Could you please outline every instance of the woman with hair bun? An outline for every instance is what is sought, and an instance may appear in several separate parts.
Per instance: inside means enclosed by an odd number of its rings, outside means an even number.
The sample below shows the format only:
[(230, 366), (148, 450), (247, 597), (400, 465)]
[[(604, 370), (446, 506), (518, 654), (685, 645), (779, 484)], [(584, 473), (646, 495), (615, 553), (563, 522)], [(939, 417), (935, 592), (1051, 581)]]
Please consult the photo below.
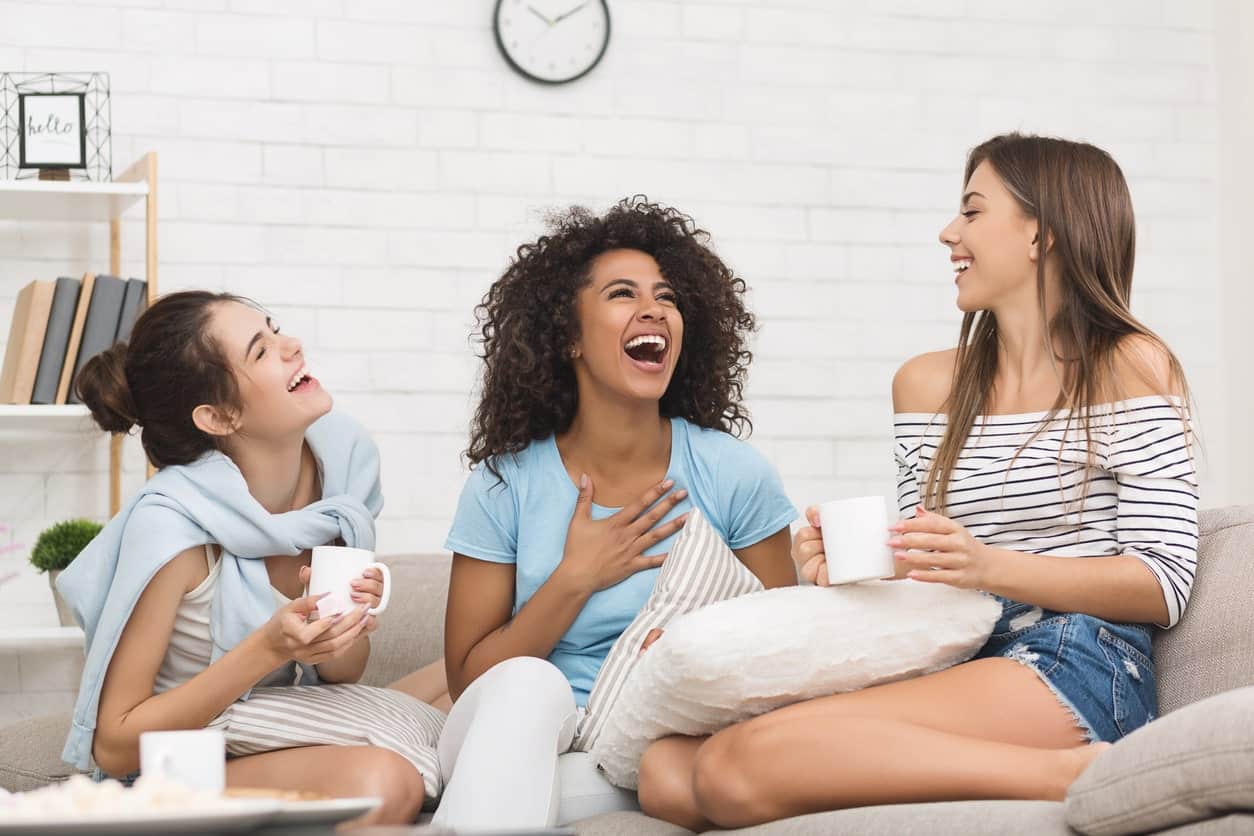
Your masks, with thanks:
[[(139, 767), (139, 736), (146, 731), (223, 727), (230, 712), (272, 703), (283, 708), (270, 733), (278, 742), (234, 754), (225, 767), (228, 786), (310, 791), (331, 796), (381, 796), (384, 803), (362, 822), (409, 823), (441, 786), (434, 745), (444, 715), (406, 692), (355, 685), (366, 667), (377, 619), (366, 611), (380, 601), (383, 579), (372, 569), (353, 582), (353, 609), (319, 617), (316, 597), (304, 595), (313, 546), (337, 544), (374, 549), (374, 518), (382, 507), (377, 449), (360, 424), (332, 408), (332, 398), (309, 372), (300, 340), (281, 333), (278, 324), (254, 304), (230, 294), (190, 291), (163, 296), (138, 319), (129, 344), (120, 344), (90, 360), (79, 373), (75, 389), (102, 430), (121, 434), (138, 424), (145, 454), (159, 470), (62, 575), (57, 586), (74, 609), (87, 637), (87, 659), (64, 758), (84, 769), (94, 761), (100, 774), (132, 776)], [(425, 677), (430, 702), (445, 689), (439, 663)], [(347, 735), (349, 725), (370, 720), (364, 740)]]

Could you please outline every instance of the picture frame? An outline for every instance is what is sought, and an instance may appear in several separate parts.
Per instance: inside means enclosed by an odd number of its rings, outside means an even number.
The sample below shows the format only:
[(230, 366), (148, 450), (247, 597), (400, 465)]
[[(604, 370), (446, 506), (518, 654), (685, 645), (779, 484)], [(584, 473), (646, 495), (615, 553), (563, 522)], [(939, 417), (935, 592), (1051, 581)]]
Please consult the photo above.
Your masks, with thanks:
[(87, 155), (85, 94), (79, 93), (24, 92), (18, 94), (19, 130), (19, 169), (85, 169)]
[(42, 179), (82, 180), (106, 182), (112, 179), (109, 75), (101, 72), (29, 73), (0, 72), (0, 180)]

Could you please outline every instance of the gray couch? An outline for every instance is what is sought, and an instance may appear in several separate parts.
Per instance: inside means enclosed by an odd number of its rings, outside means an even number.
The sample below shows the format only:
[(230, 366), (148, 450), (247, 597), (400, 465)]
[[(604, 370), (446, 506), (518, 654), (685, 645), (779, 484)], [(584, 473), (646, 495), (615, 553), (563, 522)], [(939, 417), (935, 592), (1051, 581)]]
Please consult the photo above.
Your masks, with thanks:
[[(1203, 512), (1199, 571), (1189, 607), (1179, 626), (1155, 636), (1161, 718), (1101, 755), (1075, 785), (1065, 803), (990, 801), (891, 805), (835, 811), (796, 818), (736, 832), (774, 836), (840, 834), (908, 836), (912, 834), (1106, 834), (1151, 832), (1185, 836), (1254, 833), (1254, 509), (1251, 505)], [(377, 635), (366, 682), (382, 685), (440, 656), (449, 560), (448, 556), (397, 556), (390, 560), (398, 587), (407, 591), (394, 599), (384, 627)], [(58, 714), (19, 722), (0, 730), (0, 787), (19, 792), (66, 778), (71, 770), (57, 758), (68, 726), (68, 714)], [(689, 831), (634, 813), (614, 813), (580, 821), (576, 829), (585, 836), (685, 834)]]

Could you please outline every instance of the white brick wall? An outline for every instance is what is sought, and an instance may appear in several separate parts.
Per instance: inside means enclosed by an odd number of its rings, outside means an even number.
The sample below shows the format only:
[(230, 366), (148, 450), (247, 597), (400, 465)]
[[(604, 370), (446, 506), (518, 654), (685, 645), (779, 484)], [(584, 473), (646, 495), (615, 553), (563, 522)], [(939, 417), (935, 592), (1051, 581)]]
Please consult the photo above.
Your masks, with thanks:
[[(1216, 253), (1216, 89), (1210, 5), (1152, 0), (1029, 2), (1018, 0), (726, 0), (612, 1), (614, 39), (601, 67), (573, 86), (545, 88), (516, 77), (496, 52), (489, 26), (492, 0), (270, 0), (139, 0), (121, 2), (0, 2), (0, 68), (14, 70), (107, 70), (112, 76), (115, 171), (149, 149), (159, 152), (161, 289), (206, 286), (246, 293), (275, 307), (288, 331), (304, 337), (314, 365), (343, 406), (375, 430), (385, 453), (387, 507), (379, 530), (382, 550), (438, 549), (457, 495), (475, 366), (467, 345), (472, 306), (521, 241), (536, 234), (543, 209), (579, 200), (602, 206), (635, 191), (678, 205), (713, 232), (715, 245), (749, 282), (762, 325), (750, 387), (758, 445), (776, 462), (797, 505), (841, 494), (886, 490), (891, 481), (889, 381), (896, 366), (913, 353), (953, 344), (957, 322), (945, 253), (934, 239), (954, 208), (965, 150), (995, 132), (1018, 128), (1091, 140), (1111, 150), (1128, 171), (1141, 222), (1136, 309), (1179, 350), (1196, 390), (1203, 420), (1221, 409)], [(28, 546), (42, 526), (69, 514), (102, 514), (107, 500), (102, 443), (0, 439), (0, 519)], [(105, 229), (0, 224), (0, 318), (7, 322), (17, 289), (32, 278), (103, 268), (108, 254)], [(28, 574), (0, 589), (0, 628), (51, 623), (54, 617), (43, 579)], [(135, 221), (125, 227), (125, 270), (139, 274), (142, 234)], [(143, 477), (134, 443), (128, 450), (127, 488)], [(0, 557), (0, 573), (24, 565), (19, 553)]]

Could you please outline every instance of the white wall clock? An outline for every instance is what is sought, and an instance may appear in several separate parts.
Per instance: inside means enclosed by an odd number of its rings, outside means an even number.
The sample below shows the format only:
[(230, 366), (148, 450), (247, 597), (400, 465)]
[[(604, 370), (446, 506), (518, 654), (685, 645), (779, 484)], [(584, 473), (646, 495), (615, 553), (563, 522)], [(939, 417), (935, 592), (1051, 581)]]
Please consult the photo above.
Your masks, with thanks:
[(588, 73), (600, 60), (608, 46), (610, 34), (610, 18), (606, 0), (498, 0), (494, 16), (494, 30), (497, 44), (509, 64), (525, 77), (542, 83), (557, 84), (573, 81)]

